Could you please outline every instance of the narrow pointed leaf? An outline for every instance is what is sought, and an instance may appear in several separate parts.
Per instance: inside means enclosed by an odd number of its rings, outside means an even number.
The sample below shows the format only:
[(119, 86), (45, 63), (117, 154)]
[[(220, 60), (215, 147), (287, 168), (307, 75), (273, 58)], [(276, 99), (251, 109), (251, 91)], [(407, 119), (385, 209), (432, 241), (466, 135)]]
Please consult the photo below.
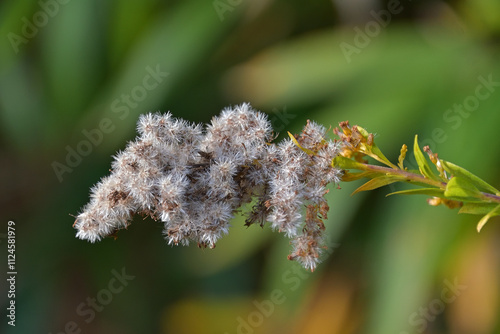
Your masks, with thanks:
[(333, 159), (332, 164), (335, 167), (343, 169), (356, 169), (361, 170), (365, 169), (363, 164), (354, 160), (342, 156), (338, 156)]
[(430, 179), (437, 180), (439, 181), (439, 179), (432, 171), (430, 165), (429, 165), (427, 160), (421, 150), (418, 144), (418, 135), (415, 136), (414, 145), (414, 154), (421, 174), (426, 177)]
[[(458, 213), (473, 214), (487, 214), (499, 205), (496, 203), (464, 203), (464, 204)], [(498, 215), (498, 212), (497, 214), (494, 215)]]
[(389, 159), (385, 157), (385, 156), (379, 148), (377, 147), (375, 143), (372, 145), (371, 152), (374, 154), (378, 157), (385, 163), (389, 166), (391, 166), (392, 168), (393, 164), (389, 161)]
[(471, 181), (465, 178), (461, 177), (455, 176), (448, 183), (444, 194), (448, 198), (463, 200), (472, 199), (476, 198), (480, 196), (480, 192)]
[(477, 176), (473, 174), (467, 170), (448, 161), (440, 160), (443, 167), (447, 172), (455, 176), (465, 178), (469, 180), (479, 189), (490, 193), (497, 194), (500, 192), (495, 188)]
[(309, 155), (313, 155), (316, 153), (311, 150), (308, 149), (301, 146), (293, 135), (289, 132), (288, 133), (289, 137), (290, 137), (297, 147), (298, 147), (307, 154)]
[(481, 230), (491, 217), (492, 217), (499, 214), (500, 212), (500, 204), (499, 204), (492, 210), (481, 219), (478, 223), (477, 227), (477, 231), (480, 232)]
[[(372, 143), (367, 149), (369, 150), (368, 155), (377, 160), (389, 166), (393, 167), (393, 165), (382, 152), (375, 143)], [(367, 138), (370, 134), (367, 130), (359, 126), (356, 126), (361, 135)]]
[(382, 176), (371, 179), (367, 182), (355, 190), (351, 195), (353, 195), (359, 192), (364, 191), (373, 190), (392, 183), (402, 181), (404, 178), (392, 176)]
[(366, 138), (368, 138), (368, 137), (370, 133), (365, 129), (358, 125), (356, 125), (356, 127), (361, 135)]
[(367, 171), (363, 171), (365, 172), (354, 173), (346, 172), (342, 177), (342, 181), (344, 182), (348, 182), (358, 180), (364, 178), (372, 178), (376, 175), (380, 175), (378, 174), (373, 172)]
[(404, 164), (404, 160), (406, 156), (406, 154), (408, 150), (406, 144), (403, 144), (402, 148), (401, 148), (399, 157), (398, 158), (398, 166), (401, 170), (405, 170)]
[(443, 189), (435, 188), (423, 188), (419, 189), (412, 189), (399, 191), (391, 193), (386, 195), (386, 197), (392, 195), (425, 195), (435, 197), (445, 198)]

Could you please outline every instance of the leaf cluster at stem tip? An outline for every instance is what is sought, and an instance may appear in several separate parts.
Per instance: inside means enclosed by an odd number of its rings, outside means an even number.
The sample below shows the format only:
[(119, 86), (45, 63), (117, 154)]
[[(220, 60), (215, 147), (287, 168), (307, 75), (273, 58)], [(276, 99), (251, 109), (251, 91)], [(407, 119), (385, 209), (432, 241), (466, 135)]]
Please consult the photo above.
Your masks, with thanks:
[[(359, 126), (350, 126), (349, 121), (339, 123), (340, 124), (334, 131), (342, 145), (341, 153), (331, 162), (334, 166), (344, 170), (342, 181), (348, 182), (366, 178), (370, 179), (355, 190), (353, 194), (363, 191), (373, 190), (397, 182), (406, 182), (420, 187), (391, 193), (387, 195), (413, 195), (417, 194), (430, 196), (428, 203), (433, 206), (444, 205), (452, 209), (460, 208), (459, 213), (476, 214), (483, 215), (477, 226), (478, 233), (489, 219), (494, 216), (500, 215), (500, 191), (467, 170), (450, 162), (438, 158), (438, 154), (432, 152), (428, 146), (423, 147), (424, 154), (420, 148), (417, 134), (414, 140), (413, 151), (419, 170), (409, 170), (404, 164), (408, 147), (403, 143), (398, 159), (397, 166), (390, 162), (377, 146), (374, 141), (374, 135)], [(367, 157), (372, 158), (384, 165), (368, 164)]]

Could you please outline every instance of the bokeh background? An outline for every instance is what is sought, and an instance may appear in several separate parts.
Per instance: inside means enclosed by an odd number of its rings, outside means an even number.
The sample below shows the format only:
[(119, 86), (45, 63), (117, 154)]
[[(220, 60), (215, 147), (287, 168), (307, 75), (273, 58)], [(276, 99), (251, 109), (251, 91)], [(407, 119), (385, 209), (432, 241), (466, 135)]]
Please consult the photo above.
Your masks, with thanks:
[[(174, 115), (195, 122), (207, 122), (224, 107), (247, 101), (270, 116), (277, 133), (299, 132), (308, 118), (330, 127), (346, 119), (377, 134), (376, 141), (392, 161), (397, 158), (402, 143), (411, 144), (415, 134), (443, 158), (466, 168), (499, 186), (500, 128), (500, 2), (493, 0), (420, 1), (332, 0), (297, 1), (293, 0), (76, 1), (62, 0), (23, 1), (5, 0), (0, 5), (0, 54), (1, 228), (0, 333), (315, 333), (359, 333), (382, 334), (427, 333), (500, 333), (500, 220), (494, 219), (478, 234), (474, 226), (479, 217), (458, 215), (456, 211), (427, 205), (425, 197), (384, 197), (400, 186), (349, 196), (361, 182), (330, 187), (329, 202), (331, 209), (327, 226), (331, 251), (312, 275), (286, 259), (290, 245), (284, 236), (256, 226), (245, 228), (241, 217), (234, 218), (230, 234), (220, 241), (215, 250), (168, 246), (162, 236), (162, 223), (136, 217), (129, 229), (94, 245), (74, 238), (73, 217), (88, 200), (89, 188), (108, 172), (113, 154), (134, 137), (137, 116), (148, 111), (171, 111)], [(7, 326), (6, 236), (8, 220), (16, 222), (16, 327)], [(66, 162), (70, 150), (80, 150), (79, 158)], [(86, 134), (94, 133), (94, 144), (85, 146)], [(119, 283), (113, 277), (124, 272), (128, 278)]]

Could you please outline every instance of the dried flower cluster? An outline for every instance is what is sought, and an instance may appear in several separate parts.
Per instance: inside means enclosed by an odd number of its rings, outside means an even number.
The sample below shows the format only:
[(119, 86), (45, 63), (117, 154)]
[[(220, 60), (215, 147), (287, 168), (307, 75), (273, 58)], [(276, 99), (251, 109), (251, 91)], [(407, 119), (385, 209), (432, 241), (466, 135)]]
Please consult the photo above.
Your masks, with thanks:
[[(248, 103), (233, 108), (226, 109), (205, 128), (173, 117), (169, 114), (149, 114), (141, 116), (138, 123), (139, 137), (134, 141), (129, 143), (124, 151), (117, 154), (112, 165), (111, 175), (105, 177), (91, 189), (91, 200), (77, 217), (74, 226), (78, 231), (77, 237), (94, 242), (128, 225), (134, 213), (146, 214), (164, 223), (164, 233), (169, 244), (187, 244), (191, 241), (213, 248), (220, 237), (228, 232), (229, 222), (237, 210), (245, 203), (255, 202), (246, 221), (247, 226), (258, 222), (262, 227), (267, 220), (274, 229), (284, 233), (292, 239), (293, 250), (289, 257), (300, 262), (305, 267), (313, 270), (324, 247), (322, 236), (325, 227), (322, 220), (326, 218), (329, 207), (324, 199), (327, 183), (338, 182), (341, 171), (332, 166), (332, 159), (339, 154), (339, 144), (325, 140), (326, 128), (309, 121), (298, 138), (287, 139), (278, 144), (272, 144), (273, 135), (270, 123), (265, 115), (252, 109)], [(305, 220), (302, 212), (305, 206)]]

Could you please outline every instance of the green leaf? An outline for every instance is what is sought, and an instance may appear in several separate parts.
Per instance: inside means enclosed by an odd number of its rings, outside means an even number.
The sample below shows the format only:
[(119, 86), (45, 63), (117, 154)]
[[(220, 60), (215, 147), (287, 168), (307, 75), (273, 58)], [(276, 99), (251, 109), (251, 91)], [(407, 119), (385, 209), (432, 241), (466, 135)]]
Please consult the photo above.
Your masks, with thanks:
[(371, 153), (377, 156), (378, 157), (389, 166), (394, 166), (389, 160), (382, 152), (374, 142), (371, 148)]
[(358, 125), (356, 125), (356, 127), (361, 135), (367, 139), (370, 134), (367, 130), (362, 127)]
[(480, 196), (480, 192), (471, 181), (466, 178), (455, 176), (449, 181), (447, 185), (444, 193), (447, 198), (461, 200), (476, 199)]
[(423, 188), (419, 189), (412, 189), (399, 191), (391, 193), (386, 195), (386, 197), (392, 195), (425, 195), (435, 197), (445, 198), (443, 189), (435, 188)]
[(386, 185), (404, 180), (404, 177), (396, 176), (388, 175), (390, 176), (382, 176), (374, 178), (370, 180), (355, 190), (351, 195), (353, 195), (357, 193), (362, 191), (366, 191), (376, 189)]
[[(368, 155), (377, 160), (391, 167), (395, 167), (394, 166), (389, 160), (382, 152), (374, 142), (370, 144), (372, 145), (367, 145), (367, 149), (370, 151)], [(368, 138), (370, 134), (367, 130), (357, 125), (358, 126), (356, 126), (361, 135), (365, 137), (366, 138)]]
[(401, 170), (405, 170), (404, 164), (404, 160), (406, 156), (407, 150), (408, 152), (406, 144), (403, 144), (401, 150), (400, 149), (400, 154), (398, 158), (398, 166)]
[(363, 164), (354, 160), (344, 157), (339, 155), (333, 159), (332, 164), (335, 167), (343, 169), (356, 169), (361, 170), (365, 169)]
[(473, 174), (467, 170), (448, 161), (440, 160), (443, 167), (447, 172), (455, 176), (468, 179), (479, 189), (490, 193), (497, 194), (500, 192), (495, 188), (477, 176)]
[(439, 181), (439, 178), (433, 173), (427, 160), (421, 150), (418, 144), (418, 135), (415, 135), (414, 146), (414, 153), (420, 172), (423, 176), (428, 178), (431, 179)]
[(480, 232), (481, 230), (491, 217), (495, 216), (499, 214), (500, 214), (500, 204), (499, 204), (492, 210), (481, 219), (478, 223), (477, 227), (477, 231)]
[(376, 175), (380, 175), (379, 174), (374, 172), (369, 171), (366, 171), (362, 172), (354, 173), (346, 172), (342, 177), (342, 181), (345, 182), (355, 181), (364, 178), (372, 178)]
[(289, 137), (290, 137), (297, 147), (298, 147), (307, 154), (310, 155), (314, 155), (315, 153), (313, 151), (303, 147), (299, 144), (294, 135), (292, 135), (289, 131), (288, 133)]
[[(487, 214), (493, 210), (494, 208), (498, 206), (498, 204), (496, 203), (464, 203), (464, 204), (458, 213), (471, 214)], [(499, 214), (494, 214), (497, 215)]]

